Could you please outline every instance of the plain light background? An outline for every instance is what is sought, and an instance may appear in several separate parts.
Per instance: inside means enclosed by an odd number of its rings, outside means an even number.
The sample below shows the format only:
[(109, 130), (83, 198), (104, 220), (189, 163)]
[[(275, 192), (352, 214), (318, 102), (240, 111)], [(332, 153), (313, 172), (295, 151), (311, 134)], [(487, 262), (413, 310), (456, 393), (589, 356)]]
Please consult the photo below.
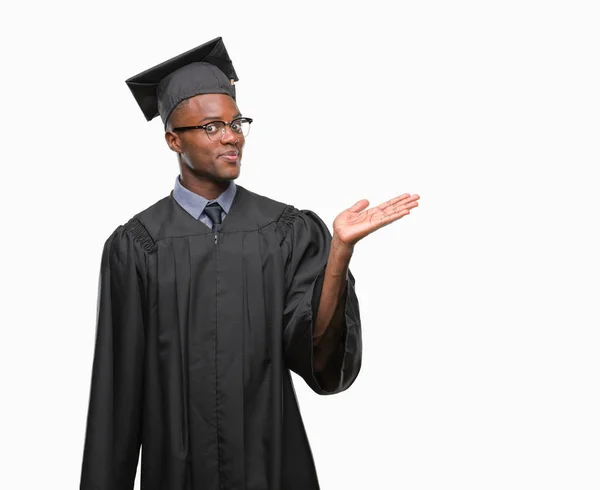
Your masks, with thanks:
[(323, 489), (481, 490), (504, 489), (600, 489), (600, 262), (598, 169), (600, 120), (599, 17), (596, 2), (562, 1), (266, 2), (32, 2), (5, 8), (2, 17), (2, 250), (1, 435), (3, 454), (1, 489), (78, 489), (93, 356), (98, 273), (103, 243), (115, 228), (171, 191), (177, 172), (176, 156), (165, 145), (160, 121), (146, 122), (123, 80), (219, 35), (223, 37), (240, 79), (237, 85), (239, 108), (255, 120), (247, 142), (238, 183), (258, 193), (316, 212), (331, 226), (336, 215), (364, 197), (374, 206), (404, 192), (420, 194), (420, 206), (409, 215), (358, 242), (351, 263), (361, 307), (364, 349), (362, 372), (349, 391), (330, 397), (316, 396), (297, 375), (293, 377)]

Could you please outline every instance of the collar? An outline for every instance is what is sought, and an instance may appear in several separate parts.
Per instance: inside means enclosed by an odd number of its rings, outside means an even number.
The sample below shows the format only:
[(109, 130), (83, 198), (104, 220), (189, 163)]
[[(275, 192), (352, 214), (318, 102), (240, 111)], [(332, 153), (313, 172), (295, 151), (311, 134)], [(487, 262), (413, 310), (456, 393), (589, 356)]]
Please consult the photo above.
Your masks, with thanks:
[(212, 202), (218, 202), (225, 212), (228, 214), (232, 203), (236, 193), (236, 185), (232, 179), (229, 186), (217, 199), (209, 200), (187, 189), (181, 183), (177, 175), (173, 192), (173, 197), (177, 203), (195, 219), (199, 219), (203, 212), (206, 205)]

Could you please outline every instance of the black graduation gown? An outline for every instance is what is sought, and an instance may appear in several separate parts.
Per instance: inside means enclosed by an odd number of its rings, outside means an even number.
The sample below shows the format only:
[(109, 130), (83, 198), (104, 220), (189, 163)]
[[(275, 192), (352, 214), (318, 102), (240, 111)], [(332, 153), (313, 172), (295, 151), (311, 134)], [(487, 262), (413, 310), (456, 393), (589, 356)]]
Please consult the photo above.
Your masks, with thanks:
[(104, 245), (100, 277), (96, 338), (80, 488), (84, 490), (132, 490), (141, 446), (141, 485), (143, 490), (311, 490), (319, 488), (315, 466), (288, 368), (300, 375), (317, 394), (336, 394), (350, 387), (360, 371), (362, 347), (359, 307), (351, 272), (347, 276), (343, 342), (323, 373), (313, 371), (312, 322), (316, 315), (331, 239), (327, 226), (314, 212), (293, 207), (259, 195), (238, 185), (232, 206), (216, 236), (204, 223), (194, 219), (169, 195), (116, 229)]

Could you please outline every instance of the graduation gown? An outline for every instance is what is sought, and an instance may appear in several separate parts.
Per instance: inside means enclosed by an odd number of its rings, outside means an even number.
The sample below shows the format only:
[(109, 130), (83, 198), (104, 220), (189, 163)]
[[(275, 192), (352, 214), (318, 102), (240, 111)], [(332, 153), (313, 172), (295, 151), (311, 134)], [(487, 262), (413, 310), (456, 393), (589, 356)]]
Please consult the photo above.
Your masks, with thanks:
[(218, 233), (192, 217), (169, 195), (117, 228), (105, 243), (101, 265), (95, 345), (80, 490), (132, 490), (141, 446), (141, 486), (143, 490), (313, 490), (319, 488), (313, 457), (301, 417), (289, 369), (295, 372), (319, 395), (337, 394), (351, 386), (360, 371), (362, 347), (359, 308), (353, 275), (348, 271), (344, 309), (344, 337), (324, 371), (316, 372), (313, 367), (313, 331), (331, 239), (327, 226), (314, 212), (295, 208), (252, 192), (239, 185), (232, 206)]

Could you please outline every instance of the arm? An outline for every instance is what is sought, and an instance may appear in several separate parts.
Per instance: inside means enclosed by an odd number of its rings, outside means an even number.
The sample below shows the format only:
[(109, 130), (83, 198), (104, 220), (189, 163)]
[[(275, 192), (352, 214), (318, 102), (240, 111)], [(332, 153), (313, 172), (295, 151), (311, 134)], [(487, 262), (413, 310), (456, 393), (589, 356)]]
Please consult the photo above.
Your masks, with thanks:
[(354, 246), (349, 246), (339, 241), (338, 237), (334, 234), (331, 244), (328, 261), (325, 272), (313, 337), (314, 347), (314, 365), (316, 373), (325, 370), (327, 362), (339, 347), (343, 337), (345, 325), (344, 310), (347, 294), (348, 269)]
[(314, 352), (313, 357), (315, 372), (323, 372), (330, 362), (334, 362), (339, 351), (345, 328), (344, 308), (348, 278), (348, 265), (353, 252), (354, 246), (358, 241), (374, 231), (408, 214), (411, 208), (417, 207), (418, 195), (403, 194), (367, 211), (363, 211), (370, 202), (366, 200), (360, 200), (355, 205), (339, 214), (334, 221), (334, 231), (319, 304), (313, 335)]
[(119, 227), (105, 244), (101, 264), (97, 316), (96, 338), (80, 484), (80, 490), (133, 490), (141, 442), (142, 396), (144, 348), (144, 328), (142, 319), (141, 298), (135, 256), (139, 253), (136, 246), (124, 227)]
[[(284, 359), (286, 367), (302, 377), (314, 392), (322, 395), (338, 393), (347, 389), (355, 380), (360, 370), (362, 349), (359, 305), (355, 289), (355, 281), (349, 266), (349, 249), (333, 238), (324, 222), (314, 212), (307, 210), (301, 211), (291, 207), (282, 215), (281, 222), (287, 224), (287, 234), (282, 244), (286, 290), (283, 317), (283, 333)], [(319, 337), (319, 347), (315, 347), (315, 331)], [(320, 327), (317, 331), (317, 316), (321, 316)], [(326, 355), (318, 354), (320, 349), (328, 351)], [(315, 362), (316, 354), (323, 360)], [(319, 307), (321, 300), (325, 306)]]

